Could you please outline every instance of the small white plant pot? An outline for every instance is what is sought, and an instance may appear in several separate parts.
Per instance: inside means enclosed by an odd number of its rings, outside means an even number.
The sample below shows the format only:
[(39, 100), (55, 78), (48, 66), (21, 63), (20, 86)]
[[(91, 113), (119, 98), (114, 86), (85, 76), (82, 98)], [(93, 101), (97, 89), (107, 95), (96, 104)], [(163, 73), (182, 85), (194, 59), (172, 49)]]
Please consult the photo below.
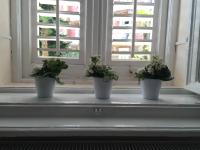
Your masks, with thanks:
[(155, 79), (143, 79), (145, 80), (141, 80), (140, 85), (141, 83), (141, 91), (144, 99), (153, 100), (157, 100), (159, 99), (159, 95), (161, 86), (161, 80)]
[(53, 95), (55, 87), (55, 79), (46, 77), (47, 78), (43, 78), (37, 77), (35, 79), (35, 83), (37, 91), (38, 98), (51, 98)]
[(97, 99), (109, 99), (111, 94), (112, 86), (112, 80), (106, 81), (102, 78), (98, 78), (94, 77), (94, 87), (95, 95)]

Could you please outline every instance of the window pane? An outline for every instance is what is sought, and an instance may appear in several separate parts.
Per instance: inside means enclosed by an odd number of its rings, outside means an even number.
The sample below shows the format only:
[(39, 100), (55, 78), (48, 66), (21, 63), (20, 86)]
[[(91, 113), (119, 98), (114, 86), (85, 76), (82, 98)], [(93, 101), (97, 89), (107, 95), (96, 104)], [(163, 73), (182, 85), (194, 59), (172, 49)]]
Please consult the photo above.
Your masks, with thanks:
[(37, 0), (37, 41), (38, 57), (61, 57), (69, 59), (79, 59), (80, 51), (80, 3), (79, 1), (75, 1), (59, 0), (59, 7), (57, 7), (58, 3), (58, 1), (54, 0)]
[(38, 56), (42, 58), (49, 58), (53, 57), (51, 58), (56, 57), (68, 59), (79, 59), (79, 52), (74, 52), (68, 51), (70, 52), (62, 51), (38, 51)]
[(38, 0), (37, 6), (38, 10), (51, 11), (55, 11), (56, 9), (56, 0)]
[(113, 0), (113, 23), (112, 38), (113, 42), (112, 43), (112, 60), (117, 61), (115, 60), (124, 61), (146, 61), (150, 60), (151, 56), (152, 48), (153, 37), (154, 13), (155, 1), (153, 0)]

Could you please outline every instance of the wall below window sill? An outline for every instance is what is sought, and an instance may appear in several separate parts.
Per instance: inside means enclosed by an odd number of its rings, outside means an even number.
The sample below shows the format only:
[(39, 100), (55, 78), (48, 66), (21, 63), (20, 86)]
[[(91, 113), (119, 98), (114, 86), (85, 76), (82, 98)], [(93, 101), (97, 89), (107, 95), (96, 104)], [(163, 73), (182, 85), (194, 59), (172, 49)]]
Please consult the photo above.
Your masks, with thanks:
[(0, 137), (32, 136), (158, 136), (156, 137), (165, 136), (183, 137), (188, 136), (200, 136), (200, 96), (179, 90), (180, 93), (176, 93), (164, 92), (167, 89), (163, 89), (163, 93), (166, 93), (160, 95), (160, 99), (157, 101), (144, 100), (140, 94), (134, 93), (134, 90), (127, 92), (118, 90), (114, 90), (110, 100), (98, 100), (94, 98), (94, 94), (91, 92), (87, 93), (87, 92), (78, 93), (78, 91), (71, 93), (68, 90), (68, 93), (60, 92), (55, 93), (54, 97), (49, 99), (37, 99), (35, 92), (27, 92), (33, 88), (24, 88), (18, 89), (14, 88), (10, 90), (3, 88), (0, 94)]

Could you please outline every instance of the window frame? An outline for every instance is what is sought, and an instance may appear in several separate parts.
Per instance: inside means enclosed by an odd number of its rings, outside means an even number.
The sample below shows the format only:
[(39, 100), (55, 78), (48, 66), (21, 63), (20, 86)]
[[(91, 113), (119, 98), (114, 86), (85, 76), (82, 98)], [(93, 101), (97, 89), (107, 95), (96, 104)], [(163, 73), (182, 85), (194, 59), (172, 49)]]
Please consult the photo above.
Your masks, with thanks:
[(200, 15), (200, 1), (196, 0), (193, 0), (191, 23), (190, 32), (189, 52), (188, 61), (187, 79), (187, 84), (186, 89), (195, 93), (200, 94), (200, 19), (198, 15), (199, 13)]
[[(12, 68), (13, 73), (12, 80), (15, 82), (20, 82), (24, 83), (28, 82), (32, 82), (32, 79), (30, 78), (30, 74), (35, 66), (41, 65), (43, 59), (41, 59), (36, 64), (32, 59), (32, 33), (31, 35), (32, 29), (32, 22), (30, 18), (32, 17), (32, 13), (31, 12), (33, 8), (31, 6), (31, 1), (33, 0), (17, 0), (15, 1), (11, 1), (11, 29), (13, 40), (11, 44), (12, 50)], [(92, 54), (92, 48), (95, 46), (93, 37), (96, 35), (93, 32), (95, 25), (93, 24), (92, 23), (95, 17), (94, 13), (95, 9), (94, 6), (95, 0), (85, 0), (84, 4), (85, 13), (84, 11), (84, 16), (82, 16), (85, 20), (86, 21), (81, 24), (84, 24), (84, 36), (81, 37), (84, 41), (84, 59), (81, 60), (81, 63), (75, 64), (71, 64), (69, 68), (71, 70), (66, 73), (63, 73), (63, 76), (69, 77), (65, 80), (70, 83), (74, 83), (75, 82), (75, 78), (74, 74), (77, 75), (79, 74), (83, 76), (84, 80), (85, 80), (84, 76), (85, 64), (87, 64), (89, 59)], [(27, 13), (23, 13), (23, 12), (22, 8), (26, 9)], [(79, 77), (77, 77), (77, 81), (82, 79)], [(23, 20), (24, 14), (26, 19), (24, 19)], [(24, 6), (28, 6), (29, 7), (24, 7)], [(81, 70), (82, 71), (77, 71), (77, 70)], [(89, 9), (85, 9), (86, 7)], [(87, 54), (86, 56), (85, 54), (86, 52)]]
[[(112, 51), (112, 19), (109, 18), (113, 18), (113, 1), (111, 0), (107, 0), (107, 7), (108, 5), (107, 12), (107, 19), (101, 22), (107, 22), (105, 29), (107, 26), (107, 30), (105, 31), (104, 38), (101, 39), (107, 38), (106, 39), (106, 47), (104, 47), (106, 50), (107, 55), (105, 54), (102, 55), (105, 57), (105, 62), (110, 65), (115, 66), (130, 66), (130, 68), (139, 68), (142, 66), (143, 66), (149, 62), (150, 61), (112, 61), (111, 59)], [(155, 4), (155, 12), (159, 12), (157, 13), (155, 13), (154, 18), (153, 33), (157, 27), (158, 29), (159, 27), (158, 23), (159, 25), (161, 22), (161, 20), (166, 22), (167, 16), (167, 15), (164, 9), (162, 12), (162, 10), (158, 8), (163, 8), (163, 5), (165, 5), (164, 0), (155, 0), (157, 1)], [(162, 51), (164, 51), (165, 44), (163, 42), (161, 46), (160, 44), (155, 42), (157, 40), (160, 38), (164, 39), (163, 38), (163, 37), (165, 34), (165, 30), (159, 30), (159, 28), (157, 34), (155, 34), (153, 35), (152, 44), (152, 56), (154, 55), (158, 55), (163, 58), (164, 56)], [(159, 53), (158, 48), (158, 47), (162, 47), (162, 49)], [(161, 16), (164, 16), (162, 19)], [(155, 18), (159, 18), (160, 19), (155, 19)], [(105, 7), (105, 4), (104, 5)]]
[[(80, 36), (79, 40), (80, 48), (80, 58), (78, 59), (71, 59), (59, 58), (64, 60), (69, 64), (76, 65), (80, 65), (84, 64), (85, 55), (86, 51), (85, 46), (86, 41), (85, 30), (86, 23), (85, 22), (85, 16), (86, 6), (85, 2), (87, 1), (75, 0), (70, 0), (68, 1), (80, 2), (80, 28), (79, 26), (80, 32)], [(37, 39), (37, 19), (37, 0), (33, 1), (31, 1), (31, 12), (35, 12), (31, 14), (32, 20), (32, 34), (33, 36), (32, 43), (36, 43), (34, 44), (32, 44), (33, 50), (32, 50), (33, 55), (32, 56), (33, 62), (37, 63), (46, 58), (38, 58), (37, 53), (37, 45), (36, 47)], [(57, 34), (56, 36), (57, 40), (60, 39)], [(56, 27), (60, 28), (58, 27), (60, 27), (57, 22)], [(56, 12), (56, 16), (59, 11), (58, 9)], [(56, 49), (51, 51), (60, 51)], [(59, 0), (55, 0), (58, 1), (59, 4)]]
[[(133, 79), (132, 75), (130, 75), (129, 70), (135, 71), (139, 68), (144, 66), (147, 62), (141, 62), (139, 61), (119, 63), (112, 64), (108, 58), (107, 52), (111, 52), (111, 48), (109, 48), (109, 39), (113, 39), (108, 36), (111, 35), (112, 37), (112, 30), (109, 30), (108, 26), (112, 26), (112, 23), (108, 23), (110, 22), (109, 15), (114, 12), (109, 13), (109, 6), (112, 0), (86, 0), (85, 4), (87, 8), (85, 14), (86, 21), (85, 30), (85, 37), (87, 37), (85, 43), (85, 57), (83, 63), (84, 64), (70, 65), (69, 71), (62, 74), (67, 78), (64, 82), (73, 84), (80, 83), (91, 83), (90, 79), (89, 79), (84, 76), (87, 62), (89, 62), (89, 58), (94, 55), (100, 55), (105, 63), (112, 66), (114, 70), (118, 72), (122, 79), (119, 83), (129, 84)], [(22, 1), (29, 2), (32, 0), (18, 0), (14, 1), (11, 1), (11, 26), (13, 39), (12, 44), (13, 76), (13, 82), (32, 82), (32, 80), (29, 76), (34, 66), (39, 65), (32, 62), (31, 59), (30, 47), (32, 42), (30, 40), (24, 44), (23, 43), (24, 34), (22, 31), (22, 26), (23, 26), (21, 13), (23, 14), (21, 9), (22, 5)], [(159, 42), (155, 46), (156, 48), (155, 55), (160, 55), (160, 57), (165, 58), (166, 40), (166, 35), (165, 37), (166, 30), (166, 26), (168, 11), (166, 7), (169, 4), (164, 0), (160, 0), (160, 5), (161, 9), (159, 11), (161, 14), (158, 21), (161, 26), (158, 26), (159, 36), (155, 36)], [(30, 30), (32, 27), (28, 24), (26, 34), (28, 33), (26, 40), (31, 37)], [(31, 9), (28, 10), (29, 16), (29, 20), (30, 22)], [(161, 17), (163, 15), (166, 17)], [(161, 51), (157, 50), (161, 49)]]

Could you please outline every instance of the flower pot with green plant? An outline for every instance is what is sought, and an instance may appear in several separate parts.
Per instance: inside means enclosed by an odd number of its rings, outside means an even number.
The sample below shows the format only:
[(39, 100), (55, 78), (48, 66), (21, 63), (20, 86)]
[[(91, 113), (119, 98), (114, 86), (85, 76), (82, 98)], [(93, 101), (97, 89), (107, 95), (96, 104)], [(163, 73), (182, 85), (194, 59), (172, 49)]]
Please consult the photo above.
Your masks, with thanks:
[(34, 68), (32, 73), (31, 76), (35, 78), (35, 84), (37, 89), (37, 93), (39, 98), (49, 98), (53, 96), (53, 94), (55, 86), (55, 81), (60, 84), (63, 84), (60, 80), (59, 76), (62, 70), (68, 68), (68, 66), (65, 62), (58, 59), (45, 59), (47, 60), (43, 60), (43, 64), (41, 68)]
[(159, 94), (161, 86), (161, 81), (169, 81), (173, 79), (172, 74), (171, 76), (171, 72), (168, 67), (168, 66), (163, 63), (162, 58), (161, 60), (158, 56), (154, 56), (149, 64), (142, 69), (138, 70), (135, 74), (136, 78), (138, 78), (140, 81), (142, 94), (144, 99), (156, 100), (159, 98)]
[(86, 72), (86, 76), (89, 77), (93, 77), (94, 81), (94, 87), (95, 95), (97, 99), (109, 99), (110, 97), (111, 92), (112, 88), (112, 81), (114, 80), (118, 80), (119, 77), (118, 76), (112, 69), (110, 66), (104, 65), (102, 63), (100, 57), (96, 56), (95, 57), (91, 57), (90, 63)]

